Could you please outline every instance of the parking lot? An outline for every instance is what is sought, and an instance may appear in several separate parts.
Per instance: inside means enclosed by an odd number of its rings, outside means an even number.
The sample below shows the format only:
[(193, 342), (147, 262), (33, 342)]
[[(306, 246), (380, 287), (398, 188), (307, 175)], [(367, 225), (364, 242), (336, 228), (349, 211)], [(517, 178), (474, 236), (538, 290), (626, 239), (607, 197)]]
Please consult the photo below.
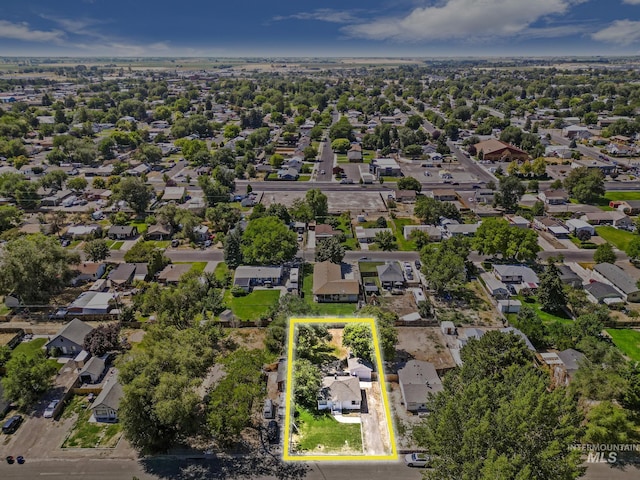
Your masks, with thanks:
[[(370, 213), (387, 212), (386, 207), (382, 199), (381, 192), (372, 192), (364, 190), (362, 191), (328, 191), (322, 192), (327, 196), (328, 202), (329, 212), (336, 214), (349, 210), (354, 214), (363, 212)], [(260, 201), (268, 208), (272, 203), (281, 203), (290, 208), (295, 200), (304, 198), (305, 192), (291, 191), (278, 191), (276, 192), (266, 192)], [(382, 195), (387, 195), (383, 191)]]
[[(444, 179), (440, 178), (439, 174), (441, 170), (447, 170), (451, 175), (450, 183), (456, 182), (461, 183), (469, 183), (478, 182), (479, 180), (476, 176), (468, 172), (457, 162), (450, 163), (432, 164), (434, 166), (421, 166), (424, 165), (432, 165), (429, 163), (421, 162), (415, 162), (411, 163), (400, 163), (404, 176), (410, 176), (415, 178), (422, 182), (440, 182), (446, 186)], [(441, 165), (439, 169), (436, 165)], [(425, 175), (426, 171), (429, 175)]]

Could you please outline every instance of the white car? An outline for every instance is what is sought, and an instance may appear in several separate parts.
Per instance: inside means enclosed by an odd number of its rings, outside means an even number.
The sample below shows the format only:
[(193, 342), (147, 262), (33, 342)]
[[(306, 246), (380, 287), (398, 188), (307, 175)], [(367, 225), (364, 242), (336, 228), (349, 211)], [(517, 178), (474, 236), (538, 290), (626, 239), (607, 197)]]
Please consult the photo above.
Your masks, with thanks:
[(52, 418), (55, 410), (58, 404), (59, 404), (59, 400), (54, 400), (49, 403), (49, 404), (45, 410), (43, 416), (45, 418)]
[(431, 460), (431, 456), (421, 453), (413, 453), (405, 456), (405, 463), (410, 467), (427, 467)]

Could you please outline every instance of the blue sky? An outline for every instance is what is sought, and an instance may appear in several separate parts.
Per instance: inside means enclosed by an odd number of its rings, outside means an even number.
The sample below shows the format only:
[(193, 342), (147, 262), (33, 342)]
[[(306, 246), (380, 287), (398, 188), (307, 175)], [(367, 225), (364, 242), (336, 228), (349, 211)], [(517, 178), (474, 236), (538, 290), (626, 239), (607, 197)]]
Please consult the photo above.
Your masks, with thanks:
[(500, 55), (583, 55), (640, 54), (640, 0), (369, 0), (279, 1), (153, 0), (1, 0), (0, 23), (0, 55), (154, 56), (455, 56)]

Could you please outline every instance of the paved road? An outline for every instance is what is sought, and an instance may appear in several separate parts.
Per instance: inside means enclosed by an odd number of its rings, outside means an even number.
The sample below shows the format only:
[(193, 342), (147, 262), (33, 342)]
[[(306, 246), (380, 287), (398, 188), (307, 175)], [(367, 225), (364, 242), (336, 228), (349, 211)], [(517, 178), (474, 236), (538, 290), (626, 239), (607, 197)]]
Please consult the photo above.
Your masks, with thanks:
[[(331, 182), (332, 178), (332, 173), (334, 162), (334, 154), (331, 148), (330, 142), (327, 138), (326, 140), (322, 141), (322, 144), (319, 163), (317, 167), (316, 181), (321, 182)], [(320, 173), (324, 170), (324, 174)], [(307, 187), (307, 189), (311, 187)]]
[(466, 156), (452, 141), (448, 141), (447, 143), (452, 153), (457, 159), (461, 166), (463, 166), (466, 172), (473, 174), (480, 182), (488, 182), (493, 181), (497, 186), (499, 180), (475, 162)]

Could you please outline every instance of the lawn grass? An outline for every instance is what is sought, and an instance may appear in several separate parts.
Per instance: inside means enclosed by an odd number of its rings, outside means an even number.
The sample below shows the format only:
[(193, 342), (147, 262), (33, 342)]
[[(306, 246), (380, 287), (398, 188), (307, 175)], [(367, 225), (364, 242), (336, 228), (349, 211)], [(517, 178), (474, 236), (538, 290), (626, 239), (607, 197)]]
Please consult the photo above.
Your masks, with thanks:
[(560, 322), (563, 323), (571, 323), (574, 321), (567, 316), (557, 315), (543, 311), (541, 308), (540, 303), (533, 297), (525, 297), (521, 295), (514, 297), (521, 301), (523, 306), (527, 305), (535, 309), (536, 313), (543, 322), (548, 323)]
[(321, 414), (315, 415), (305, 409), (299, 408), (296, 409), (298, 416), (296, 422), (298, 427), (299, 439), (299, 448), (303, 451), (313, 451), (322, 445), (322, 453), (338, 452), (342, 451), (346, 446), (350, 451), (362, 452), (362, 445), (361, 428), (360, 424), (345, 424), (337, 422), (330, 414)]
[(383, 183), (387, 182), (394, 183), (398, 181), (401, 177), (391, 176), (382, 176), (381, 178), (384, 180)]
[(82, 241), (83, 240), (72, 240), (68, 246), (65, 248), (72, 249), (73, 249), (77, 247)]
[(280, 290), (275, 289), (271, 290), (255, 290), (243, 297), (232, 297), (230, 290), (225, 290), (225, 302), (229, 307), (237, 318), (241, 320), (256, 320), (269, 311), (269, 309), (278, 303), (280, 295)]
[(139, 234), (143, 234), (147, 231), (148, 227), (148, 225), (143, 221), (135, 221), (128, 224), (131, 226), (137, 227), (138, 232)]
[(640, 191), (609, 191), (605, 193), (604, 198), (610, 201), (635, 200), (640, 200)]
[(171, 243), (171, 240), (146, 240), (145, 243), (148, 244), (153, 245), (155, 249), (156, 248), (161, 249), (165, 249), (169, 247)]
[(119, 250), (122, 246), (124, 242), (122, 241), (115, 241), (108, 243), (109, 249), (112, 250)]
[(415, 251), (416, 247), (415, 242), (408, 240), (404, 239), (404, 226), (417, 224), (411, 219), (405, 218), (397, 218), (391, 220), (391, 227), (394, 232), (400, 251)]
[[(47, 338), (38, 338), (27, 342), (22, 342), (15, 347), (12, 351), (11, 355), (14, 356), (18, 354), (26, 354), (28, 358), (33, 358), (38, 352), (43, 351), (43, 347), (47, 342)], [(52, 374), (58, 371), (61, 367), (57, 360), (52, 358), (47, 358), (47, 365), (51, 368)]]
[(627, 356), (632, 360), (636, 361), (640, 361), (640, 331), (628, 329), (606, 329), (607, 333), (611, 336), (615, 345)]
[(629, 243), (634, 237), (633, 233), (618, 229), (614, 227), (610, 226), (601, 226), (595, 228), (598, 235), (608, 242), (612, 244), (619, 249), (625, 252)]
[(224, 282), (227, 275), (230, 271), (226, 263), (225, 262), (221, 262), (216, 265), (216, 266), (214, 270), (214, 275), (217, 280), (221, 282)]
[(337, 229), (341, 231), (345, 234), (345, 241), (342, 242), (342, 245), (348, 250), (359, 250), (359, 244), (353, 233), (350, 218), (345, 216), (338, 217), (339, 223)]
[(192, 266), (190, 272), (202, 273), (206, 267), (206, 266), (208, 262), (173, 262), (176, 264), (191, 264)]
[(312, 307), (314, 314), (321, 316), (347, 316), (355, 314), (357, 303), (316, 303), (313, 299), (313, 271), (310, 267), (304, 274), (303, 279), (303, 284), (302, 289), (305, 301)]
[(91, 411), (86, 397), (77, 395), (76, 394), (65, 408), (64, 416), (67, 418), (74, 414), (78, 416), (75, 423), (69, 434), (63, 443), (62, 448), (114, 448), (118, 442), (121, 435), (121, 423), (90, 423), (89, 419), (91, 415)]
[(311, 175), (303, 174), (298, 177), (298, 181), (310, 181), (311, 177)]
[(359, 269), (361, 273), (376, 273), (377, 275), (377, 266), (385, 265), (384, 264), (384, 262), (372, 262), (366, 261), (364, 262), (359, 262)]

